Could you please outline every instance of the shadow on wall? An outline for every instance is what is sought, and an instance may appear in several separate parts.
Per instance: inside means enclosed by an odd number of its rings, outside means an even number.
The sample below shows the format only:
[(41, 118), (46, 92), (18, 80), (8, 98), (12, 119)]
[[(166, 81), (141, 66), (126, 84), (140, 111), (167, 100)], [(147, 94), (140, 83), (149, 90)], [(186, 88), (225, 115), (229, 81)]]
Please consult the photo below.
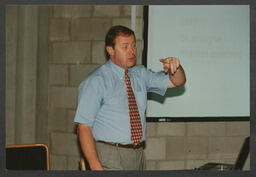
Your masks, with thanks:
[(186, 87), (184, 86), (175, 88), (167, 89), (167, 91), (164, 96), (158, 95), (160, 94), (153, 93), (149, 93), (148, 96), (148, 100), (152, 100), (162, 104), (164, 104), (164, 103), (166, 99), (166, 98), (170, 97), (174, 97), (179, 96), (185, 93), (186, 89)]

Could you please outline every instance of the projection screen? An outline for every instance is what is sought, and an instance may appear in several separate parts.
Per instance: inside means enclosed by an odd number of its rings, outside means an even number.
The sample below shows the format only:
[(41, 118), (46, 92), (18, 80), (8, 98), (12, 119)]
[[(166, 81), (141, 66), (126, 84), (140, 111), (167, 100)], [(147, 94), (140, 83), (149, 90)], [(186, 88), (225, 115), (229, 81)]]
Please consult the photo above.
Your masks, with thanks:
[(250, 79), (249, 74), (250, 62), (250, 39), (249, 32), (250, 26), (249, 5), (171, 5), (169, 6), (149, 6), (148, 11), (148, 28), (147, 61), (147, 67), (154, 71), (162, 71), (162, 65), (159, 61), (160, 58), (173, 57), (179, 58), (186, 73), (187, 82), (184, 87), (168, 89), (164, 97), (153, 93), (148, 100), (148, 105), (146, 113), (146, 117), (232, 117), (249, 116), (250, 112)]

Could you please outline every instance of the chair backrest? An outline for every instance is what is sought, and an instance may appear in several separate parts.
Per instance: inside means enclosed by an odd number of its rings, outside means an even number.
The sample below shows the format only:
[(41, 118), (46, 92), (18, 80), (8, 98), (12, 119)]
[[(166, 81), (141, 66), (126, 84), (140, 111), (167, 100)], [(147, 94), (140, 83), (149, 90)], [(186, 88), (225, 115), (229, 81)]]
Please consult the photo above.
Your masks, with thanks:
[(85, 171), (86, 169), (85, 161), (83, 157), (80, 157), (80, 170)]
[(50, 170), (49, 157), (49, 153), (48, 146), (44, 144), (22, 144), (18, 145), (7, 145), (6, 148), (6, 168), (9, 170)]
[(249, 148), (250, 137), (247, 137), (244, 141), (243, 145), (241, 149), (234, 165), (234, 169), (237, 170), (241, 170), (243, 167), (245, 163), (248, 156), (250, 147)]

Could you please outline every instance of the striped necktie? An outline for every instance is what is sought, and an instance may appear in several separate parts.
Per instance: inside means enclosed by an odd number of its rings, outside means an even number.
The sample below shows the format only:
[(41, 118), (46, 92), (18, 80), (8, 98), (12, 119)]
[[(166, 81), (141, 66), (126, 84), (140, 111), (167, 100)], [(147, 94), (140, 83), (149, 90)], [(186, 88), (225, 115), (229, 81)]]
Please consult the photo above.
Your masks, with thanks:
[(141, 121), (137, 105), (135, 97), (133, 91), (131, 87), (131, 84), (130, 79), (128, 75), (128, 70), (125, 70), (125, 78), (127, 91), (128, 101), (129, 113), (130, 117), (131, 135), (131, 139), (134, 143), (134, 145), (137, 145), (140, 141), (142, 137), (142, 128)]

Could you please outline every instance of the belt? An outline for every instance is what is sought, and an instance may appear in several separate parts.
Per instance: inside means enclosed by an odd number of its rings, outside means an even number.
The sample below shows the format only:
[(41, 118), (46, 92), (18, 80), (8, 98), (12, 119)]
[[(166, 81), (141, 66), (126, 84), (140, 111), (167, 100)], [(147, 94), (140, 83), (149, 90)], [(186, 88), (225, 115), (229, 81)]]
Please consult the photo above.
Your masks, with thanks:
[(118, 147), (127, 148), (137, 149), (141, 147), (144, 149), (145, 147), (145, 141), (141, 142), (136, 145), (132, 144), (123, 144), (110, 142), (100, 141), (100, 140), (96, 142), (98, 142), (114, 146)]

